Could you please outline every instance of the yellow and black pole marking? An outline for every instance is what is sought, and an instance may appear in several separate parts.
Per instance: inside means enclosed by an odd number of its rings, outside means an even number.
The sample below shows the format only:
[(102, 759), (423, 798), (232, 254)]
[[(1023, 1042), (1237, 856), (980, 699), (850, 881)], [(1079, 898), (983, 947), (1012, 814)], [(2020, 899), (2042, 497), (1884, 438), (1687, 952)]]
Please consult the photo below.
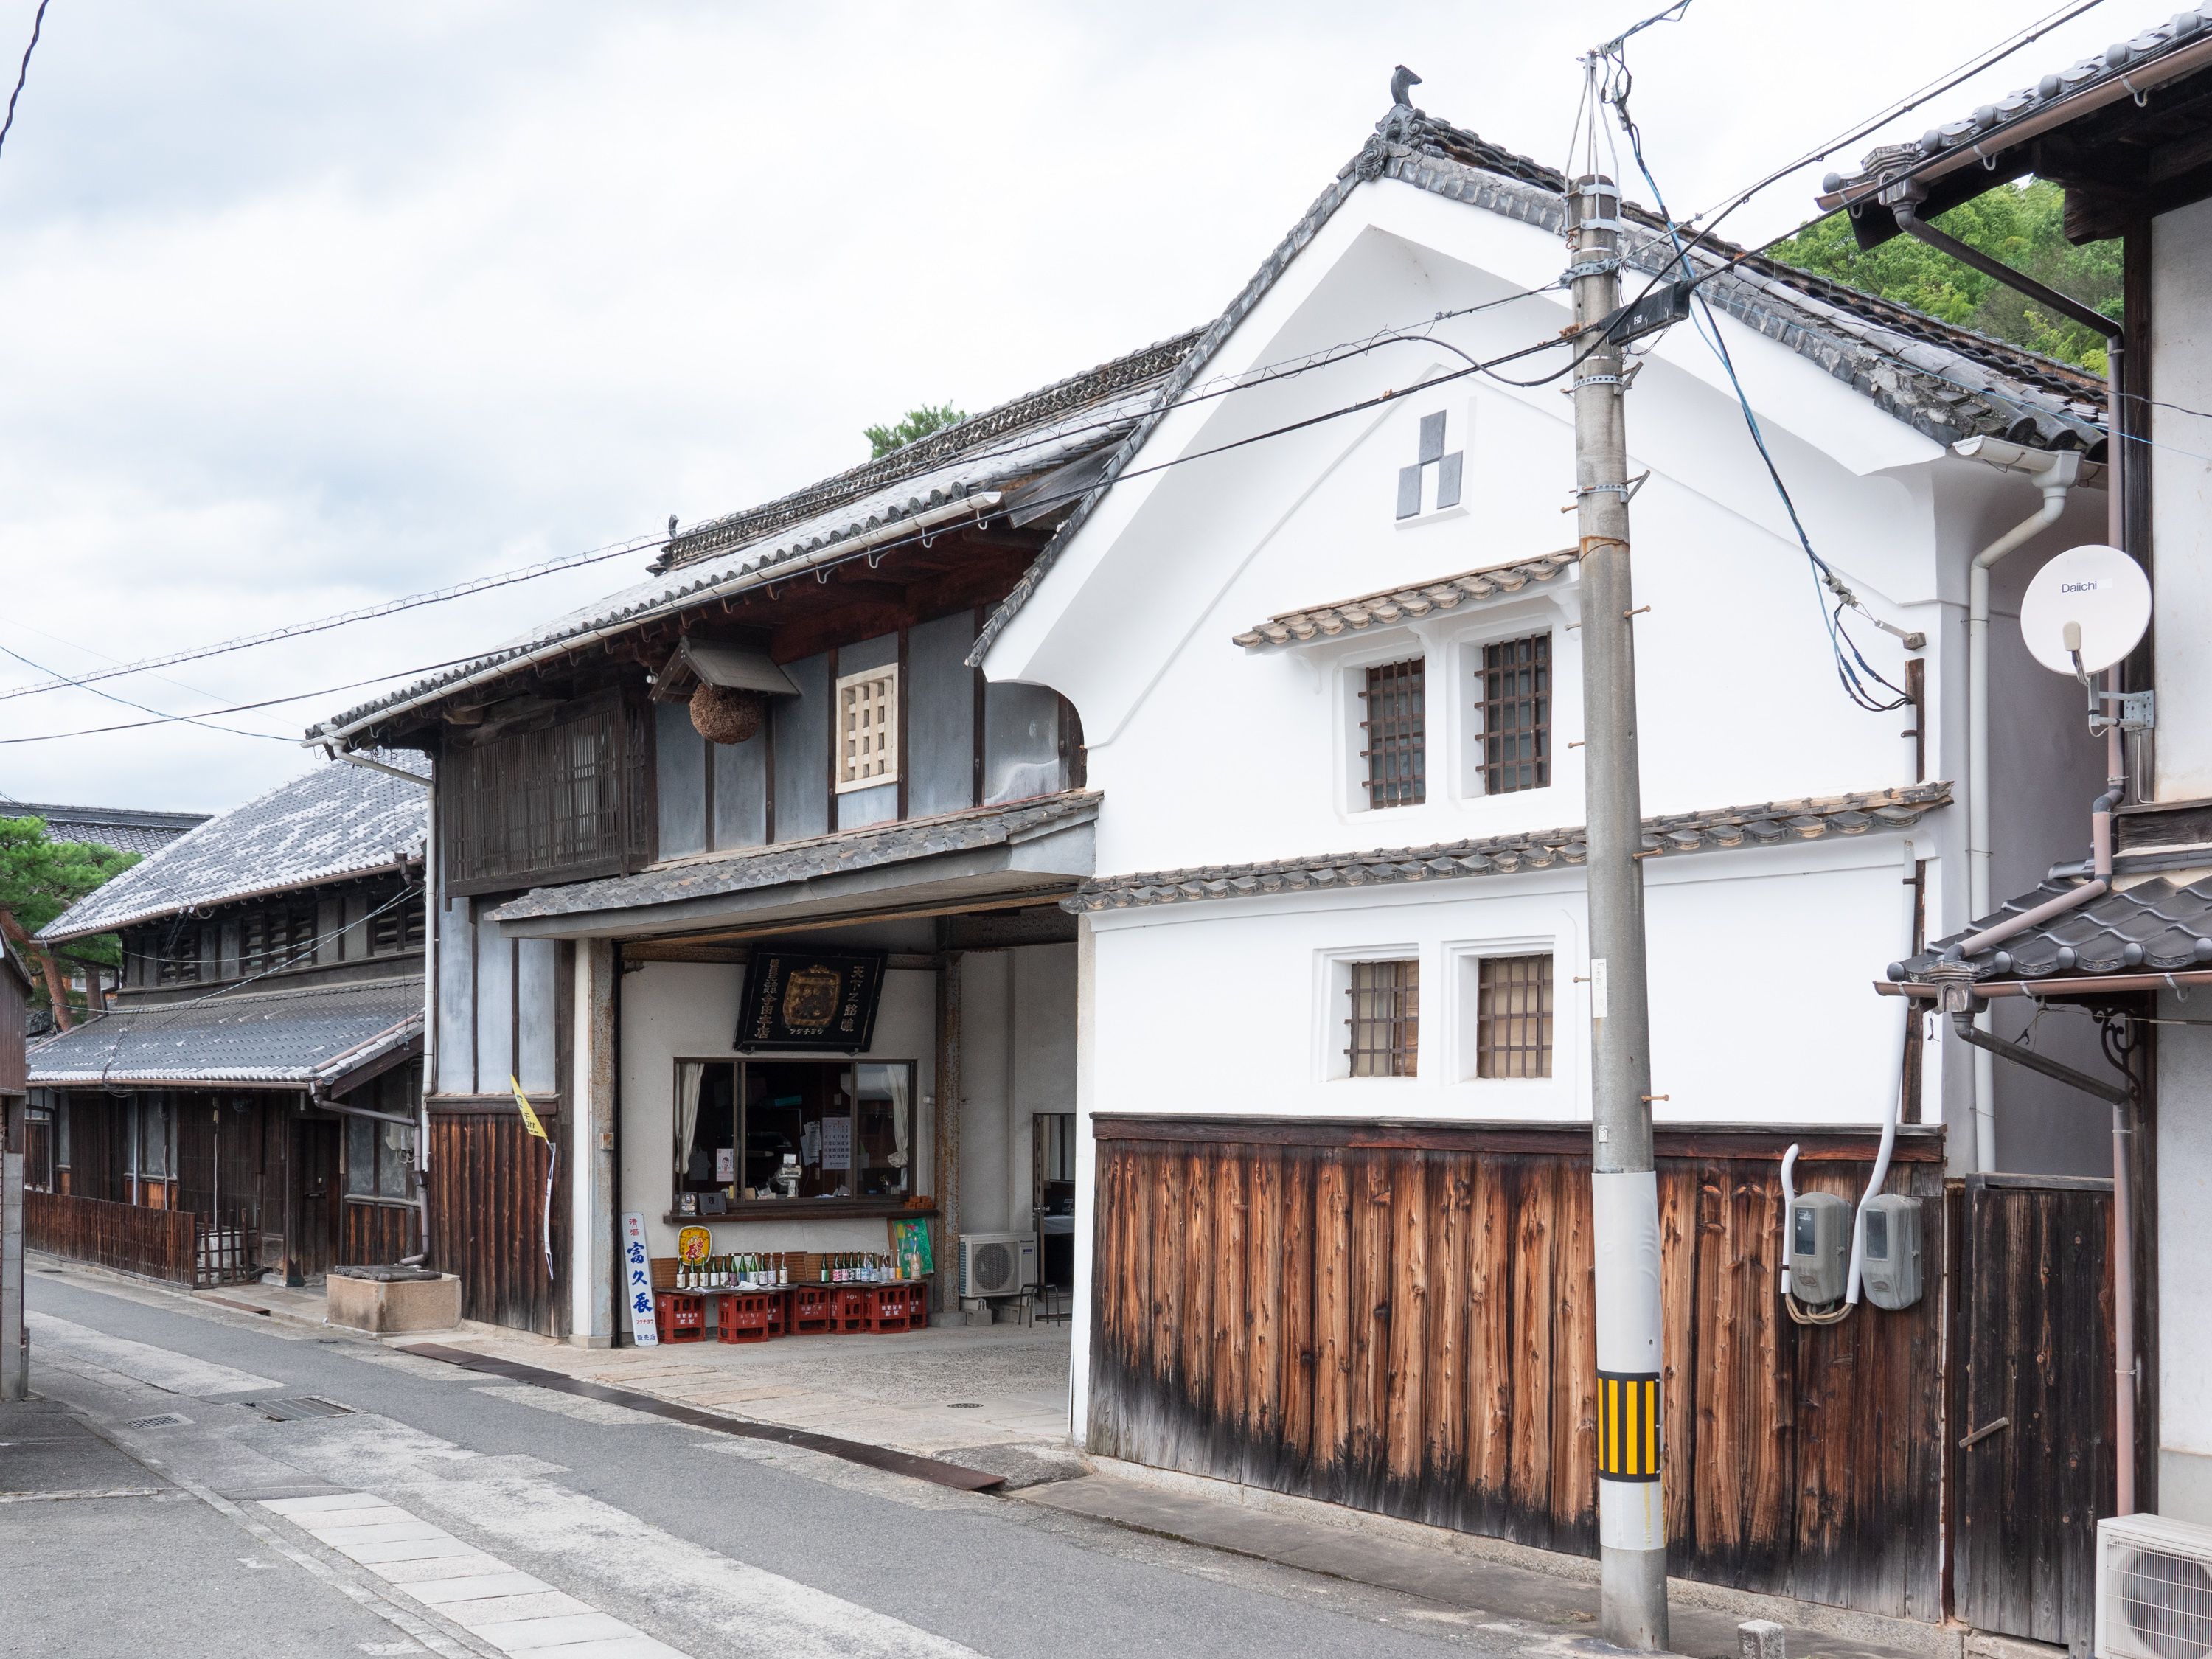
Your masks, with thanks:
[(1599, 1370), (1599, 1473), (1602, 1478), (1631, 1481), (1657, 1481), (1660, 1478), (1660, 1379), (1656, 1374), (1626, 1374)]

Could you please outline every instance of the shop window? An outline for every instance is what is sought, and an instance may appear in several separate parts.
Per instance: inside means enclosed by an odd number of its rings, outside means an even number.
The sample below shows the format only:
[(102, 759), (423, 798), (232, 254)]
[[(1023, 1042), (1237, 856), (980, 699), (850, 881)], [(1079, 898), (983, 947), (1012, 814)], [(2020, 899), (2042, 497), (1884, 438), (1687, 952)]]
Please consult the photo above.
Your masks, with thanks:
[(1419, 961), (1408, 959), (1349, 963), (1346, 1060), (1351, 1078), (1417, 1076), (1419, 1021)]
[(1376, 809), (1422, 803), (1425, 799), (1425, 736), (1424, 660), (1416, 659), (1366, 668), (1364, 686), (1359, 694), (1365, 709), (1360, 727), (1364, 740), (1361, 750), (1368, 806)]
[(840, 793), (896, 781), (898, 775), (898, 671), (895, 665), (838, 678), (836, 687), (837, 734), (836, 787)]
[(1486, 1079), (1536, 1079), (1552, 1076), (1554, 1018), (1553, 958), (1550, 954), (1484, 957), (1479, 962), (1476, 1018), (1476, 1076)]
[(733, 1207), (789, 1203), (879, 1202), (903, 1199), (912, 1189), (914, 1066), (908, 1062), (778, 1060), (687, 1061), (677, 1063), (675, 1192), (679, 1213), (720, 1213)]
[(1547, 633), (1486, 645), (1483, 647), (1480, 707), (1484, 793), (1493, 794), (1548, 787), (1551, 736), (1550, 635)]

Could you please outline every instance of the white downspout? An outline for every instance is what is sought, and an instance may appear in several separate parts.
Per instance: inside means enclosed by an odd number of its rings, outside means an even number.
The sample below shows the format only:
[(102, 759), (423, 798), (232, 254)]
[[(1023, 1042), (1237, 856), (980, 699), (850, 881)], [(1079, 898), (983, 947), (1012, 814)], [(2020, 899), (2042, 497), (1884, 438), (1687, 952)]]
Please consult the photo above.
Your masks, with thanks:
[[(2057, 520), (2078, 475), (2081, 455), (2076, 451), (2038, 451), (1994, 438), (1975, 437), (1954, 445), (1955, 452), (2003, 471), (2023, 472), (2039, 483), (2044, 497), (2039, 509), (1976, 555), (1970, 567), (1968, 605), (1968, 696), (1967, 835), (1968, 921), (1978, 921), (1990, 914), (1993, 905), (1990, 875), (1989, 630), (1990, 568)], [(1976, 1170), (1988, 1171), (1996, 1164), (1994, 1115), (1994, 1057), (1988, 1050), (1974, 1049), (1972, 1103)], [(1978, 1025), (1989, 1030), (1990, 1016), (1986, 1011), (1977, 1016)]]

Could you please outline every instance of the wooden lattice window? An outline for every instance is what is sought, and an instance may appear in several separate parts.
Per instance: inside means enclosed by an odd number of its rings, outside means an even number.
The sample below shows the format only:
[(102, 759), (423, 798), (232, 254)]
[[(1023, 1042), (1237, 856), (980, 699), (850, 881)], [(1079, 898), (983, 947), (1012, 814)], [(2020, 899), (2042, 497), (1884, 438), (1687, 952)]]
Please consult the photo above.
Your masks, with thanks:
[(420, 897), (404, 900), (376, 914), (371, 921), (371, 954), (398, 954), (423, 948), (425, 939), (425, 908)]
[(1506, 793), (1548, 786), (1551, 744), (1550, 635), (1546, 633), (1487, 645), (1483, 649), (1481, 717), (1485, 791), (1489, 793)]
[(1419, 961), (1411, 959), (1349, 963), (1346, 1057), (1351, 1077), (1414, 1077), (1417, 1073), (1419, 1019)]
[(895, 665), (840, 678), (836, 683), (836, 789), (841, 793), (896, 781), (898, 775), (898, 671)]
[(1425, 736), (1424, 660), (1418, 659), (1368, 667), (1362, 696), (1366, 713), (1362, 726), (1369, 806), (1377, 808), (1422, 803), (1425, 798)]
[(1479, 966), (1476, 1032), (1478, 1078), (1547, 1078), (1552, 1075), (1553, 1035), (1553, 957), (1548, 954), (1481, 958)]
[(307, 963), (313, 960), (318, 912), (312, 903), (301, 905), (277, 905), (246, 913), (240, 923), (240, 972), (248, 975)]
[(656, 836), (650, 743), (641, 711), (611, 690), (568, 705), (527, 728), (472, 743), (456, 733), (438, 762), (436, 817), (441, 832), (441, 865), (447, 893), (471, 894), (518, 888), (551, 879), (573, 881), (636, 871), (652, 861)]

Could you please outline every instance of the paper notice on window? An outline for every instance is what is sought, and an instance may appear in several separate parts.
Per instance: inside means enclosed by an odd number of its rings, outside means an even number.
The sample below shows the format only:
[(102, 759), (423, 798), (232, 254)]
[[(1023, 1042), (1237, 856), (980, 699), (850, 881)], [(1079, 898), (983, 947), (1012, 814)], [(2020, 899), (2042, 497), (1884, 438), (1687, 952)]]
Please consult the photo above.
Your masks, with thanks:
[(852, 1140), (852, 1119), (848, 1116), (826, 1117), (821, 1121), (821, 1166), (826, 1170), (848, 1170), (851, 1166)]

